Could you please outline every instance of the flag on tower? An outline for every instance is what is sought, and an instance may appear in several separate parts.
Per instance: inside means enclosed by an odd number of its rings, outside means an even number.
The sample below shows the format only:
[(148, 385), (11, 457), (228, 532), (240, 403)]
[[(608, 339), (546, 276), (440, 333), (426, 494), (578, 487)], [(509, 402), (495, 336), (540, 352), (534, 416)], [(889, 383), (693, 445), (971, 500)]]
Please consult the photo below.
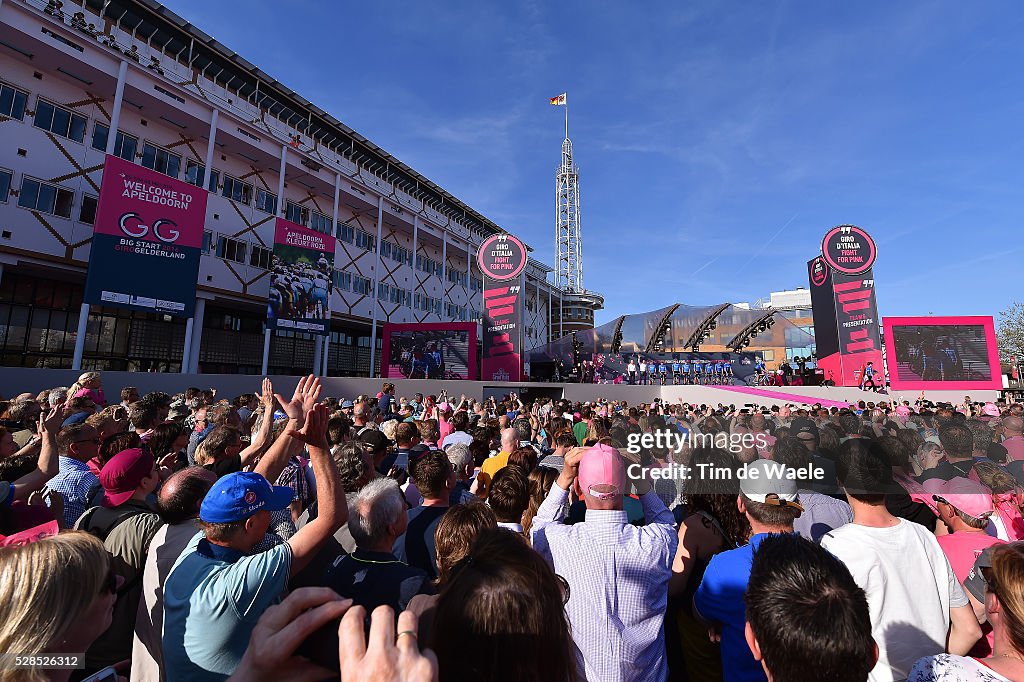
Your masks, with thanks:
[(555, 97), (550, 98), (550, 104), (557, 106), (565, 106), (567, 103), (567, 93), (563, 93)]

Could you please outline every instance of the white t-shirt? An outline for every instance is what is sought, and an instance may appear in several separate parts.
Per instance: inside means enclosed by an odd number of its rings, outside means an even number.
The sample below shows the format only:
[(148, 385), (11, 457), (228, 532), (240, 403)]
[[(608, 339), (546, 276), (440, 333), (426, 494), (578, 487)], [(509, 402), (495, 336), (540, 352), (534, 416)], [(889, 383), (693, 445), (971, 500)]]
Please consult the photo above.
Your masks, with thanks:
[(974, 658), (957, 656), (948, 654), (941, 654), (934, 656), (929, 656), (918, 661), (911, 672), (908, 682), (957, 682), (961, 681), (984, 682), (1011, 682), (1011, 680), (978, 662)]
[(968, 599), (933, 534), (919, 524), (901, 518), (897, 526), (877, 528), (850, 523), (822, 536), (821, 545), (844, 562), (855, 580), (866, 592), (872, 624), (872, 634), (879, 649), (879, 660), (869, 676), (871, 682), (905, 681), (917, 659), (944, 652), (950, 622), (949, 609), (968, 605)]

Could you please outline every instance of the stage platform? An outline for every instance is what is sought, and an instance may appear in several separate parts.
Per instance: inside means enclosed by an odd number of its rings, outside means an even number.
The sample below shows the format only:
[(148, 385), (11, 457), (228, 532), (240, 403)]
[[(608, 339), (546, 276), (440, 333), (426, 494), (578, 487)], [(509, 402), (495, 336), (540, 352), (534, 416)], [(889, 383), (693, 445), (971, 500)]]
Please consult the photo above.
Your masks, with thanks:
[[(845, 387), (642, 386), (568, 383), (507, 383), (472, 381), (413, 380), (388, 380), (396, 385), (396, 394), (411, 397), (414, 393), (437, 394), (444, 388), (456, 402), (461, 394), (478, 399), (492, 395), (501, 396), (514, 391), (526, 396), (546, 396), (581, 401), (591, 401), (602, 398), (637, 404), (659, 398), (665, 401), (715, 405), (770, 405), (782, 403), (809, 405), (820, 402), (824, 406), (840, 406), (861, 401), (915, 400), (921, 392), (882, 394)], [(180, 374), (103, 371), (103, 390), (109, 401), (116, 401), (122, 386), (136, 386), (141, 393), (158, 390), (174, 395), (191, 386), (217, 389), (218, 396), (231, 398), (242, 393), (259, 392), (261, 378), (254, 375)], [(45, 388), (71, 385), (81, 372), (71, 370), (0, 367), (0, 394), (7, 399), (24, 392), (37, 393)], [(359, 395), (377, 395), (384, 380), (364, 378), (328, 377), (323, 379), (325, 396), (353, 398)], [(965, 391), (926, 391), (926, 397), (933, 401), (959, 403), (963, 401)], [(275, 392), (289, 394), (299, 379), (294, 376), (272, 376)], [(998, 391), (969, 391), (973, 401), (992, 401), (998, 397)]]

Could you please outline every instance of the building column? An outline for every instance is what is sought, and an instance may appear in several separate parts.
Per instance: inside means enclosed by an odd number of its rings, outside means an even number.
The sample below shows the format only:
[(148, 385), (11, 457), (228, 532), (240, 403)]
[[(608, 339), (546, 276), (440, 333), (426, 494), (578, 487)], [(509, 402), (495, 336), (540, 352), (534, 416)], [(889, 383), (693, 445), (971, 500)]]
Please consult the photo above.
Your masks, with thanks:
[(378, 200), (378, 206), (376, 248), (376, 257), (371, 296), (372, 296), (372, 321), (369, 377), (374, 379), (375, 375), (374, 365), (376, 358), (376, 345), (378, 310), (379, 305), (378, 298), (378, 290), (381, 266), (380, 245), (382, 237), (382, 231), (383, 205), (384, 199), (381, 195)]
[(193, 318), (193, 322), (191, 343), (188, 348), (188, 355), (189, 361), (187, 373), (198, 374), (198, 368), (200, 356), (204, 325), (206, 299), (201, 298), (197, 298)]
[[(328, 311), (328, 333), (323, 338), (322, 363), (317, 373), (325, 377), (329, 375), (329, 358), (330, 336), (331, 313)], [(341, 176), (336, 172), (332, 214), (332, 223), (336, 238), (338, 231), (338, 215), (339, 205)], [(331, 277), (331, 284), (329, 292), (328, 303), (334, 294), (333, 277), (333, 271)], [(335, 240), (335, 248), (338, 242)]]
[(111, 114), (110, 127), (105, 153), (110, 154), (114, 153), (118, 129), (123, 100), (123, 94), (128, 64), (126, 60), (122, 60), (119, 65), (118, 78), (115, 93), (115, 98)]
[(323, 347), (322, 366), (321, 375), (325, 377), (329, 376), (329, 359), (330, 337), (328, 334), (327, 336), (323, 337)]
[(472, 248), (472, 243), (471, 238), (466, 241), (466, 255), (467, 259), (466, 272), (467, 309), (467, 322), (471, 319), (472, 312), (474, 308), (473, 302), (472, 283), (472, 263), (473, 259)]
[[(284, 190), (287, 159), (287, 146), (282, 144), (279, 168), (278, 198), (277, 217), (284, 217), (285, 203)], [(269, 355), (273, 330), (267, 327), (264, 334), (264, 345), (261, 368), (261, 374), (266, 376), (269, 362)]]
[[(442, 230), (442, 269), (441, 278), (442, 288), (441, 286), (442, 313), (444, 313), (444, 305), (447, 289), (447, 247), (448, 243), (447, 238), (447, 231)], [(451, 301), (449, 296), (448, 298), (449, 306), (451, 306)], [(441, 319), (444, 319), (451, 316), (444, 315)]]
[(413, 299), (412, 303), (413, 311), (413, 320), (416, 321), (416, 311), (418, 310), (415, 306), (415, 296), (418, 285), (418, 278), (416, 274), (417, 270), (416, 266), (418, 239), (419, 217), (414, 214), (413, 226), (412, 249), (412, 260), (411, 264), (413, 277), (412, 289)]
[[(115, 92), (114, 102), (111, 114), (110, 127), (105, 153), (113, 154), (116, 143), (119, 121), (123, 100), (123, 93), (128, 65), (126, 60), (122, 60), (119, 65), (118, 76)], [(78, 327), (72, 362), (72, 369), (80, 371), (84, 350), (85, 338), (90, 308), (89, 304), (83, 302), (80, 310)]]
[(266, 328), (264, 335), (264, 344), (261, 369), (261, 375), (267, 376), (269, 356), (271, 341), (272, 329)]
[(181, 368), (180, 373), (185, 374), (189, 372), (190, 358), (190, 350), (192, 341), (194, 322), (194, 317), (189, 317), (186, 321), (185, 337), (182, 352)]
[(218, 126), (219, 110), (215, 108), (211, 112), (210, 126), (208, 138), (208, 144), (205, 157), (205, 175), (203, 181), (203, 187), (206, 188), (209, 184), (209, 180), (212, 176), (215, 150), (216, 144), (216, 134)]
[(86, 303), (82, 303), (80, 310), (75, 343), (73, 354), (72, 365), (72, 370), (80, 370), (84, 353), (84, 349), (90, 306)]

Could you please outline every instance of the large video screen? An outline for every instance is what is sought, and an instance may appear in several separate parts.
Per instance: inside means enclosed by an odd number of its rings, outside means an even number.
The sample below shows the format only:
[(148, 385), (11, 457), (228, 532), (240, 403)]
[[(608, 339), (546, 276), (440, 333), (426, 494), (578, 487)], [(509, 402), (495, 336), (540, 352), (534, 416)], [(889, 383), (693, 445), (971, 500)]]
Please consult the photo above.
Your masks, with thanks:
[(1002, 384), (992, 317), (936, 317), (884, 318), (883, 323), (886, 345), (886, 361), (891, 387), (895, 389), (1000, 389)]
[(476, 341), (476, 323), (458, 323), (440, 324), (424, 323), (420, 324), (386, 324), (383, 329), (381, 374), (386, 378), (399, 379), (432, 379), (477, 380)]

